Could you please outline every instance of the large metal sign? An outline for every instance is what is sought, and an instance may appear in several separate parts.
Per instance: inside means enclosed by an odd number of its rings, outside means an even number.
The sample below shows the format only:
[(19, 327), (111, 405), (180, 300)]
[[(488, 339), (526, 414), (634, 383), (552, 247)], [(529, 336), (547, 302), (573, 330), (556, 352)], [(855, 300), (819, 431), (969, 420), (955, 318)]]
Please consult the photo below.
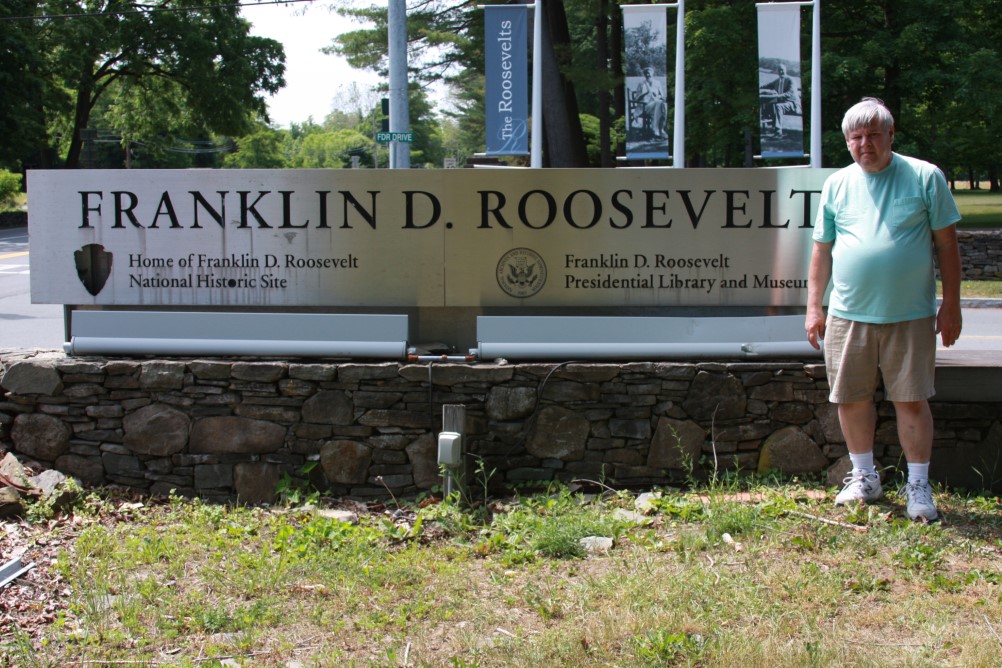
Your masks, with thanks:
[(80, 305), (139, 305), (485, 307), (804, 305), (813, 220), (823, 180), (832, 170), (791, 169), (679, 170), (657, 169), (519, 170), (113, 170), (35, 171), (28, 173), (32, 302)]

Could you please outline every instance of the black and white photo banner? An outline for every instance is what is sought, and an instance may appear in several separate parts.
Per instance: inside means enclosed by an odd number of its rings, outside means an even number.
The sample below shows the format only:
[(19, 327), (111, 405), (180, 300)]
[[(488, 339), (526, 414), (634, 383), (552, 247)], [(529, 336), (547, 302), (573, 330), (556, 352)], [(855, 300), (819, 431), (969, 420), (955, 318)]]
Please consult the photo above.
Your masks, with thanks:
[(641, 159), (670, 159), (668, 120), (667, 81), (667, 23), (665, 7), (659, 6), (623, 6), (624, 41), (626, 54), (626, 97), (627, 103), (626, 126), (626, 156), (628, 160)]
[(803, 119), (800, 46), (800, 3), (758, 4), (759, 87), (761, 155), (765, 158), (777, 158), (804, 157), (803, 142)]

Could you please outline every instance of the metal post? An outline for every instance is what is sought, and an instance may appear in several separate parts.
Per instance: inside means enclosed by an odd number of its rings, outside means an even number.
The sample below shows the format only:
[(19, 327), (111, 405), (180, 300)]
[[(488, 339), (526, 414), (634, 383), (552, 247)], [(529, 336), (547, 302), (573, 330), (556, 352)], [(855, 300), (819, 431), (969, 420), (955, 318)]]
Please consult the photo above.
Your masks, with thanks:
[[(462, 405), (443, 405), (442, 419), (443, 423), (443, 432), (455, 433), (460, 435), (460, 442), (464, 445), (463, 450), (465, 455), (465, 439), (466, 407)], [(464, 455), (459, 466), (444, 466), (443, 492), (447, 496), (457, 489), (460, 493), (460, 497), (465, 498), (466, 491), (465, 486), (467, 462)]]
[(811, 103), (811, 130), (810, 153), (810, 168), (822, 168), (822, 138), (821, 115), (821, 31), (820, 26), (821, 0), (813, 0), (812, 52), (812, 80)]
[[(388, 11), (390, 103), (390, 133), (405, 133), (410, 131), (408, 96), (406, 4), (404, 0), (389, 0)], [(389, 146), (391, 159), (390, 168), (406, 169), (410, 168), (410, 144), (405, 142), (391, 142)]]
[(675, 92), (675, 111), (673, 149), (673, 168), (685, 168), (685, 0), (678, 0), (677, 8), (676, 61)]
[(530, 163), (530, 168), (542, 168), (543, 131), (542, 110), (542, 84), (543, 76), (542, 59), (543, 55), (542, 42), (542, 33), (543, 17), (542, 6), (543, 0), (535, 0), (534, 7), (534, 14), (532, 86), (532, 117)]

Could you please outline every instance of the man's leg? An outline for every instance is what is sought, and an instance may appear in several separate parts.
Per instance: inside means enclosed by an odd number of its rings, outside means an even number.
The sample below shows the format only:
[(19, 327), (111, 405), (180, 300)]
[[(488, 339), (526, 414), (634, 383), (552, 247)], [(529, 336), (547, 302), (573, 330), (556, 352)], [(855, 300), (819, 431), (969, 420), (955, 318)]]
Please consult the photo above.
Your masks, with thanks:
[(933, 420), (928, 400), (909, 402), (892, 402), (895, 408), (899, 440), (908, 463), (927, 463), (931, 460), (933, 437)]
[(872, 400), (858, 402), (838, 404), (838, 412), (840, 424), (850, 453), (855, 454), (871, 453), (873, 449), (877, 414)]
[(845, 486), (835, 499), (836, 506), (852, 502), (867, 502), (875, 500), (880, 497), (882, 492), (879, 476), (873, 466), (873, 448), (877, 415), (875, 406), (872, 400), (857, 402), (838, 404), (839, 421), (853, 462), (853, 469), (845, 480)]
[(933, 420), (928, 400), (909, 402), (894, 402), (898, 429), (898, 436), (908, 464), (909, 473), (905, 493), (907, 501), (906, 514), (912, 519), (934, 520), (938, 515), (932, 496), (932, 492), (928, 480), (928, 471), (932, 453), (933, 433)]

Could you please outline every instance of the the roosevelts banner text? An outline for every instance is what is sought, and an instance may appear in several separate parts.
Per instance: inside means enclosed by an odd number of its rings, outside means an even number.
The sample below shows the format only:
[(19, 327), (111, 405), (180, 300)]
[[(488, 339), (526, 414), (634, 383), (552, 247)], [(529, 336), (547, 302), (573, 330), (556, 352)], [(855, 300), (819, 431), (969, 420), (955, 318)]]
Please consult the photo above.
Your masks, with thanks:
[(485, 61), (486, 137), (486, 151), (488, 155), (528, 155), (528, 100), (527, 5), (485, 6)]
[(804, 305), (813, 219), (826, 170), (794, 169), (664, 169), (500, 170), (88, 170), (29, 172), (32, 301), (39, 303), (134, 305), (320, 306), (517, 306)]

